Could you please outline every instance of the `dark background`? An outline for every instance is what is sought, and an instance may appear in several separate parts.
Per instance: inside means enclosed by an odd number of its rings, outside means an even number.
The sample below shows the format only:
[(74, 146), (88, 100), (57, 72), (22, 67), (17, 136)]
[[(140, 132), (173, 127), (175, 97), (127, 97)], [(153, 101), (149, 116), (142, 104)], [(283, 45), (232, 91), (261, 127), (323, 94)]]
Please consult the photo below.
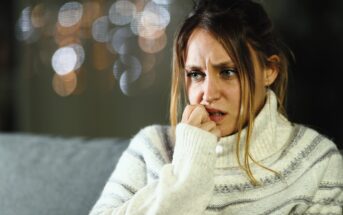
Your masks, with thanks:
[[(173, 34), (177, 25), (186, 15), (190, 7), (190, 1), (175, 0), (170, 9), (171, 17), (171, 24), (167, 27), (168, 45), (160, 56), (164, 57), (158, 62), (155, 82), (151, 87), (134, 96), (124, 96), (116, 84), (111, 90), (102, 90), (102, 81), (112, 73), (111, 68), (106, 73), (95, 75), (89, 71), (87, 89), (83, 94), (66, 97), (61, 97), (52, 91), (51, 83), (52, 68), (37, 65), (35, 55), (36, 51), (47, 47), (39, 45), (39, 41), (34, 44), (23, 44), (15, 38), (15, 24), (24, 6), (23, 2), (4, 0), (1, 5), (0, 14), (0, 132), (24, 132), (70, 136), (105, 137), (132, 137), (140, 128), (153, 123), (168, 124), (168, 110), (169, 100), (171, 47)], [(295, 62), (291, 63), (289, 91), (287, 110), (291, 120), (311, 127), (331, 138), (341, 149), (343, 139), (342, 88), (342, 81), (341, 74), (343, 70), (343, 1), (339, 0), (326, 1), (300, 0), (268, 0), (262, 1), (274, 22), (275, 27), (295, 56)]]

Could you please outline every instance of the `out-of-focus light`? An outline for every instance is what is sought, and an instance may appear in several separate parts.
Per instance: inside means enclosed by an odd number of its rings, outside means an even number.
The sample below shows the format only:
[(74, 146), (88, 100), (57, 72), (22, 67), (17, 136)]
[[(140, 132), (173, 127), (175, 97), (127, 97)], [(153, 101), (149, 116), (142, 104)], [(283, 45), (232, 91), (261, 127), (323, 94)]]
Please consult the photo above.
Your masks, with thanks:
[(86, 75), (85, 70), (82, 69), (82, 68), (78, 70), (74, 72), (72, 72), (76, 74), (77, 84), (76, 88), (73, 92), (72, 94), (75, 95), (79, 95), (83, 93), (87, 87), (87, 79)]
[(130, 23), (133, 17), (137, 10), (135, 5), (129, 1), (125, 0), (121, 0), (116, 2), (110, 7), (109, 14), (109, 18), (112, 23), (118, 25), (125, 25)]
[(142, 66), (140, 62), (136, 57), (128, 55), (122, 55), (114, 64), (113, 68), (113, 72), (115, 79), (119, 80), (124, 71), (127, 71), (128, 75), (127, 80), (130, 80), (130, 83), (136, 81), (140, 76), (142, 72)]
[(147, 2), (146, 0), (134, 0), (133, 3), (135, 4), (137, 12), (139, 12), (143, 11), (144, 8)]
[(93, 50), (92, 52), (93, 56), (92, 58), (94, 67), (98, 70), (104, 70), (108, 68), (113, 60), (115, 56), (111, 55), (107, 49), (106, 44), (100, 43), (94, 43), (93, 46)]
[(121, 58), (120, 59), (123, 63), (127, 72), (127, 77), (130, 82), (133, 82), (137, 80), (140, 76), (142, 72), (142, 66), (138, 58), (134, 56), (128, 55), (123, 55), (119, 57)]
[(77, 54), (73, 48), (71, 47), (61, 47), (63, 48), (59, 48), (53, 55), (52, 60), (52, 66), (56, 73), (60, 75), (65, 75), (73, 71), (75, 68), (77, 64), (78, 58)]
[(120, 59), (117, 59), (114, 64), (113, 69), (113, 73), (116, 80), (120, 80), (120, 76), (123, 74), (125, 68), (123, 64)]
[(155, 26), (161, 29), (163, 29), (167, 27), (167, 26), (170, 22), (170, 14), (168, 10), (161, 6), (152, 2), (148, 2), (150, 3), (147, 3), (144, 9), (143, 16), (142, 24), (145, 26), (145, 25), (150, 26)]
[(57, 45), (58, 43), (59, 47), (61, 47), (66, 46), (71, 44), (80, 43), (80, 38), (78, 36), (74, 35), (67, 36), (61, 35), (55, 35), (55, 41)]
[(95, 41), (96, 40), (98, 42), (107, 42), (109, 39), (109, 21), (107, 16), (102, 16), (95, 20), (95, 21), (92, 26), (92, 35)]
[(137, 12), (134, 16), (130, 24), (131, 31), (136, 35), (139, 35), (139, 26), (141, 26), (141, 19), (143, 15), (143, 12)]
[(134, 39), (135, 39), (134, 35), (130, 29), (131, 28), (125, 27), (121, 27), (115, 31), (112, 37), (111, 43), (114, 50), (118, 53), (123, 55), (124, 54), (128, 54), (131, 50), (135, 50), (136, 48), (135, 49)]
[(77, 56), (77, 59), (74, 70), (78, 70), (81, 66), (83, 63), (85, 59), (85, 52), (83, 47), (79, 44), (71, 44), (67, 47), (69, 47), (73, 48)]
[(44, 27), (47, 21), (48, 14), (46, 10), (44, 5), (43, 4), (39, 4), (35, 6), (34, 7), (32, 11), (31, 18), (32, 24), (35, 28), (39, 28)]
[(147, 3), (141, 15), (135, 17), (134, 22), (133, 24), (132, 22), (131, 28), (133, 28), (133, 32), (136, 32), (135, 28), (136, 28), (139, 36), (152, 39), (159, 37), (164, 32), (162, 31), (166, 28), (170, 21), (170, 13), (164, 8), (163, 7), (152, 2), (148, 2), (150, 3)]
[(76, 24), (72, 26), (67, 28), (67, 27), (62, 26), (58, 21), (56, 24), (56, 28), (55, 35), (67, 36), (68, 35), (77, 35), (79, 33), (81, 24), (79, 23)]
[(83, 4), (83, 10), (82, 23), (82, 27), (86, 27), (87, 28), (91, 27), (95, 19), (99, 17), (101, 13), (101, 9), (100, 4), (101, 3), (97, 2), (91, 1), (93, 2), (87, 2)]
[(59, 95), (64, 97), (67, 96), (71, 95), (75, 90), (77, 85), (77, 77), (75, 73), (76, 72), (71, 72), (65, 75), (60, 75), (56, 74), (53, 76), (52, 85), (55, 92)]
[[(165, 29), (158, 26), (148, 25), (147, 19), (148, 20), (157, 18), (155, 14), (147, 12), (146, 13), (140, 12), (138, 14), (137, 12), (130, 24), (131, 30), (134, 34), (145, 38), (149, 38), (152, 39), (160, 37), (163, 33)], [(143, 22), (144, 20), (144, 24)]]
[(164, 49), (167, 43), (167, 37), (165, 33), (163, 35), (156, 39), (148, 39), (143, 37), (139, 37), (138, 42), (140, 47), (144, 52), (152, 54), (159, 52), (163, 49)]
[(124, 71), (120, 78), (119, 83), (120, 88), (123, 93), (128, 96), (132, 95), (132, 92), (130, 90), (130, 86), (132, 83), (130, 79), (130, 76), (128, 72), (126, 71)]
[(153, 2), (157, 3), (155, 4), (167, 5), (171, 4), (174, 0), (153, 0)]
[(146, 53), (144, 53), (140, 58), (142, 65), (142, 73), (146, 73), (153, 69), (156, 63), (156, 59), (155, 55)]
[[(122, 55), (114, 64), (113, 68), (113, 72), (115, 79), (120, 80), (120, 82), (125, 82), (125, 84), (129, 84), (135, 82), (140, 76), (142, 72), (142, 66), (140, 62), (137, 57), (132, 56), (128, 55)], [(126, 78), (122, 79), (122, 76), (125, 72), (125, 77)]]
[(71, 1), (73, 2), (68, 2), (63, 5), (60, 9), (58, 15), (58, 21), (62, 27), (70, 27), (80, 22), (81, 18), (83, 14), (83, 6), (79, 2)]
[(32, 25), (31, 18), (31, 7), (27, 7), (23, 9), (19, 18), (17, 22), (16, 29), (16, 36), (18, 40), (25, 41), (29, 39), (34, 33), (34, 29)]

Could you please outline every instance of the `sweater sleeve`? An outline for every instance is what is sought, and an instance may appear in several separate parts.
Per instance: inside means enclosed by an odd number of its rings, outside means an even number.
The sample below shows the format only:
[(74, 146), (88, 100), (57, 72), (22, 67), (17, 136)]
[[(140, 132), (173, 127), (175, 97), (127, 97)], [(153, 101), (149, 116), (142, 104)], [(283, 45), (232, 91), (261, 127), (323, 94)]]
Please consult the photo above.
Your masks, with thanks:
[[(202, 214), (206, 208), (211, 198), (214, 184), (213, 178), (215, 162), (216, 161), (215, 148), (217, 140), (216, 136), (200, 129), (186, 124), (181, 123), (176, 126), (176, 139), (174, 153), (172, 163), (165, 164), (160, 171), (159, 175), (159, 179), (149, 183), (146, 182), (147, 169), (145, 165), (130, 157), (128, 153), (124, 152), (98, 200), (91, 211), (90, 215), (101, 214), (124, 215), (137, 214), (161, 214), (165, 215), (172, 214), (184, 214), (195, 215)], [(153, 138), (149, 138), (149, 135), (142, 132), (132, 139), (128, 151), (132, 145), (143, 144), (144, 141), (157, 141)]]
[(303, 214), (315, 214), (322, 215), (326, 214), (339, 215), (343, 214), (343, 170), (343, 161), (342, 156), (337, 149), (331, 152), (333, 153), (327, 163), (326, 169), (323, 176), (318, 188), (312, 200), (311, 205)]

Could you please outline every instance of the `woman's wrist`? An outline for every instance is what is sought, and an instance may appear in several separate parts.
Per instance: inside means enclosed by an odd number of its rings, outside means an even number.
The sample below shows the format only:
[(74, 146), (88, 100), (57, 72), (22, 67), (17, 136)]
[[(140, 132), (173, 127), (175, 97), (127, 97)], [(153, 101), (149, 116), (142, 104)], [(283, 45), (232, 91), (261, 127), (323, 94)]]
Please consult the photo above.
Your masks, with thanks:
[(199, 168), (205, 169), (210, 168), (214, 169), (215, 161), (216, 158), (215, 149), (217, 141), (217, 137), (213, 134), (209, 132), (188, 124), (184, 123), (179, 123), (176, 127), (176, 139), (174, 152), (172, 164), (174, 165), (174, 172), (177, 174), (181, 174), (182, 170), (185, 169), (195, 170)]

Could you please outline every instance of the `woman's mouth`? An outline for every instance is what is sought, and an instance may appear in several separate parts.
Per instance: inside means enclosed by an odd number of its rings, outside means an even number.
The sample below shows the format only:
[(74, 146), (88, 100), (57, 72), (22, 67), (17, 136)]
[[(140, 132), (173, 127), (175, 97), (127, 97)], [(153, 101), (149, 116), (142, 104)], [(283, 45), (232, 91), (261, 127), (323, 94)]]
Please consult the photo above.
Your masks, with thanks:
[(206, 108), (207, 111), (209, 115), (210, 120), (215, 122), (217, 123), (223, 120), (225, 116), (228, 113), (215, 109), (210, 109)]

